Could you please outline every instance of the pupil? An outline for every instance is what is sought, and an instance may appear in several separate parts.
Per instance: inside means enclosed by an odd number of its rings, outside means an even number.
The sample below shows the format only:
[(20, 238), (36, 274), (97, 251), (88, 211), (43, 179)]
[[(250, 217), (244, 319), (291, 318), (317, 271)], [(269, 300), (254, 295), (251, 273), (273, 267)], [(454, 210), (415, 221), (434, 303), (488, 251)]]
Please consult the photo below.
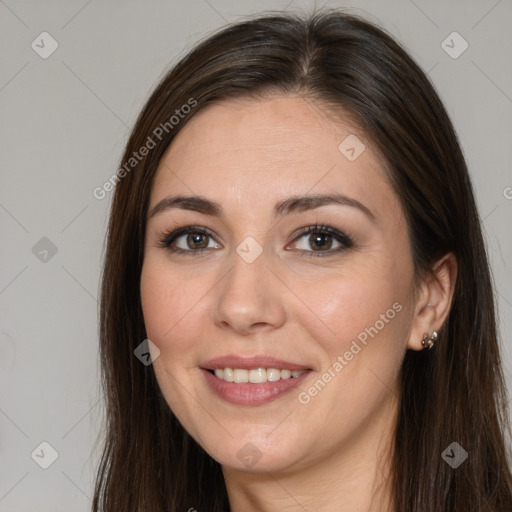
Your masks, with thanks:
[[(314, 234), (316, 235), (311, 235), (310, 240), (313, 246), (316, 246), (320, 248), (325, 247), (323, 248), (328, 249), (331, 247), (332, 243), (332, 239), (330, 239), (330, 235), (326, 234)], [(326, 241), (326, 237), (329, 237), (329, 242), (326, 247), (324, 245)]]
[[(191, 243), (188, 245), (196, 246), (195, 248), (206, 248), (208, 244), (207, 241), (205, 244), (206, 236), (206, 235), (202, 233), (195, 233), (189, 235), (188, 240)], [(201, 240), (202, 236), (204, 238), (202, 242), (201, 244)], [(198, 244), (201, 247), (197, 247)]]

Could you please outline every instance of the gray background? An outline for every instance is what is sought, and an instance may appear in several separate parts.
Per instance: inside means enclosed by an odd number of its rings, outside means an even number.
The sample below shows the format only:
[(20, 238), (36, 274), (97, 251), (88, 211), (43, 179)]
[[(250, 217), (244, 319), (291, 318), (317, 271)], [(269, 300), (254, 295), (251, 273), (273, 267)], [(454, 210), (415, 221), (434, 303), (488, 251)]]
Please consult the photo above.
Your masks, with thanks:
[[(103, 200), (94, 199), (92, 192), (116, 171), (131, 126), (157, 79), (200, 38), (225, 23), (267, 9), (312, 8), (313, 2), (209, 0), (169, 1), (53, 1), (49, 2), (0, 0), (0, 130), (1, 144), (0, 221), (2, 240), (0, 244), (0, 511), (89, 511), (94, 471), (98, 461), (101, 412), (97, 342), (97, 303), (101, 256), (111, 193)], [(458, 131), (474, 183), (497, 285), (504, 360), (508, 384), (512, 389), (512, 360), (510, 334), (512, 327), (512, 242), (510, 231), (512, 208), (512, 4), (510, 0), (366, 1), (317, 3), (318, 6), (343, 6), (381, 24), (404, 43), (438, 88)], [(456, 59), (442, 48), (442, 42), (456, 30), (470, 46)], [(43, 46), (38, 36), (46, 30), (58, 43), (58, 49), (45, 60), (31, 47), (33, 40)], [(41, 462), (51, 456), (50, 449), (37, 447), (46, 440), (59, 454), (49, 469), (42, 469), (31, 456), (35, 448)], [(460, 49), (461, 39), (447, 40), (453, 51)], [(48, 242), (48, 238), (58, 251), (53, 255)], [(50, 49), (49, 39), (45, 39), (44, 50)]]

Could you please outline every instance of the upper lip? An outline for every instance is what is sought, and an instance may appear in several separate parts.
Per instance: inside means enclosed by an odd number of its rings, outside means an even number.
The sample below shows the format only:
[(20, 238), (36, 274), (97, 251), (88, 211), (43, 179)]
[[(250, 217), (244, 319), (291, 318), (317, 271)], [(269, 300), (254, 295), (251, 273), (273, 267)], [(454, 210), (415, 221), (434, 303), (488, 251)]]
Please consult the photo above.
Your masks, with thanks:
[(248, 357), (243, 357), (232, 355), (227, 355), (225, 356), (217, 357), (209, 360), (201, 364), (201, 367), (205, 369), (211, 370), (227, 368), (244, 369), (267, 368), (286, 369), (294, 371), (308, 370), (312, 368), (305, 365), (290, 362), (263, 355), (259, 355)]

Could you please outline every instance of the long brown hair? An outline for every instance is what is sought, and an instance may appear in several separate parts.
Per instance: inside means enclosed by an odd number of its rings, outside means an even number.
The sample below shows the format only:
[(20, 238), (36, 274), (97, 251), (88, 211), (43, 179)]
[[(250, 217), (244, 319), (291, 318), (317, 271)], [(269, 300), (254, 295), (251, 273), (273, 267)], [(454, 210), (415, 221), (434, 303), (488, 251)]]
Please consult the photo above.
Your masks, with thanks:
[[(206, 105), (224, 99), (282, 93), (307, 96), (324, 104), (327, 113), (350, 112), (383, 158), (392, 183), (406, 216), (417, 278), (425, 277), (442, 256), (452, 251), (459, 265), (452, 308), (434, 350), (406, 353), (401, 372), (401, 401), (395, 438), (392, 487), (396, 512), (512, 511), (512, 483), (509, 454), (510, 429), (506, 393), (498, 345), (493, 288), (480, 222), (465, 161), (451, 122), (430, 80), (397, 42), (383, 30), (358, 17), (335, 10), (326, 10), (307, 15), (272, 13), (230, 25), (202, 41), (166, 74), (149, 98), (137, 120), (123, 156), (111, 207), (102, 279), (99, 338), (104, 392), (106, 401), (106, 439), (97, 476), (93, 512), (172, 512), (192, 509), (215, 512), (230, 510), (220, 466), (182, 428), (163, 398), (151, 366), (144, 366), (134, 355), (135, 348), (146, 338), (139, 288), (144, 248), (145, 223), (152, 181), (162, 155), (178, 132)], [(446, 463), (441, 454), (455, 441), (470, 454), (456, 470)]]

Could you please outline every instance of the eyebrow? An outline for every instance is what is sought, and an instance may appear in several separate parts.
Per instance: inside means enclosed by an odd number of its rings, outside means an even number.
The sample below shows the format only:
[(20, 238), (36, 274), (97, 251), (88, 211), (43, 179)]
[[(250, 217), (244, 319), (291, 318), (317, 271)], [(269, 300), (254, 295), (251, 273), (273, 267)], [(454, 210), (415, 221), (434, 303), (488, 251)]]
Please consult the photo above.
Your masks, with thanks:
[[(375, 215), (363, 204), (357, 200), (341, 194), (336, 193), (333, 194), (293, 196), (281, 201), (274, 206), (274, 216), (283, 216), (295, 212), (302, 212), (333, 204), (352, 207), (361, 211), (373, 221), (377, 221)], [(211, 216), (222, 217), (224, 214), (222, 206), (218, 203), (201, 196), (168, 196), (157, 203), (151, 210), (148, 217), (148, 220), (160, 213), (175, 208), (194, 211)]]

